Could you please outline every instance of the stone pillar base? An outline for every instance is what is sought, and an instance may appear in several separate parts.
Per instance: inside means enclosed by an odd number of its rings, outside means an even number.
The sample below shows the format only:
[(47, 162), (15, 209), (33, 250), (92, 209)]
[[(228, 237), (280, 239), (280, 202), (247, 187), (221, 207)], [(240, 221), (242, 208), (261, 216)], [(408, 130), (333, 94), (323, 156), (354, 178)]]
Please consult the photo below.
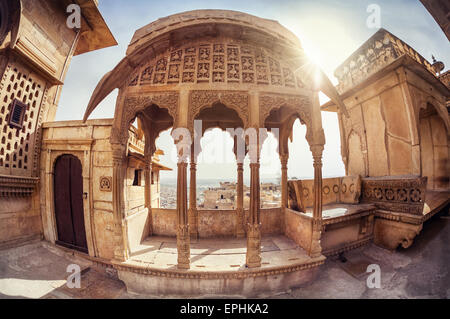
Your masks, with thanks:
[(313, 220), (313, 226), (311, 244), (309, 255), (310, 257), (315, 258), (321, 256), (322, 251), (321, 242), (321, 232), (322, 224), (320, 220)]
[(190, 208), (188, 212), (189, 220), (189, 225), (190, 239), (195, 241), (199, 239), (198, 229), (197, 224), (198, 226), (198, 213), (197, 209), (194, 209)]
[(237, 238), (244, 238), (246, 234), (245, 232), (244, 225), (244, 210), (241, 208), (237, 208), (236, 211), (236, 219), (237, 217), (236, 224), (236, 232), (235, 234)]
[(178, 269), (190, 269), (190, 244), (189, 225), (179, 225), (177, 233), (177, 248), (178, 254), (177, 265)]
[(117, 260), (122, 261), (126, 261), (128, 258), (128, 253), (126, 247), (124, 246), (123, 235), (123, 229), (121, 225), (115, 225), (115, 230), (114, 239), (116, 243), (116, 245), (114, 249), (114, 259)]
[(249, 268), (254, 268), (261, 267), (261, 234), (260, 230), (261, 224), (248, 224), (247, 235), (247, 243), (246, 266)]

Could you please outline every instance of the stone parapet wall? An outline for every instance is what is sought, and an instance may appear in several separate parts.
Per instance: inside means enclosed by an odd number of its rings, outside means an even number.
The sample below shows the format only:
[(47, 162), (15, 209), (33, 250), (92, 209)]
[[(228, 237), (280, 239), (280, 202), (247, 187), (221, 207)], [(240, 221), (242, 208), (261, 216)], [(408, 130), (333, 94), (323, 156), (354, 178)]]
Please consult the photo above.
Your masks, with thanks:
[(291, 239), (299, 246), (304, 249), (308, 252), (311, 248), (312, 232), (312, 220), (313, 219), (302, 213), (286, 208), (285, 211), (285, 235)]
[[(235, 210), (198, 210), (198, 230), (200, 239), (201, 238), (234, 237), (236, 229), (236, 222), (237, 218)], [(176, 209), (170, 209), (152, 208), (152, 235), (176, 237)], [(269, 209), (261, 209), (261, 233), (264, 235), (270, 235), (281, 234), (284, 218), (282, 214), (281, 208), (271, 208)], [(248, 217), (248, 211), (245, 211), (245, 221)]]
[(381, 29), (376, 33), (357, 50), (343, 63), (336, 69), (335, 74), (339, 81), (338, 90), (341, 93), (347, 91), (382, 69), (403, 55), (408, 55), (426, 68), (430, 73), (434, 75), (434, 71), (431, 64), (417, 52), (404, 42), (386, 30)]

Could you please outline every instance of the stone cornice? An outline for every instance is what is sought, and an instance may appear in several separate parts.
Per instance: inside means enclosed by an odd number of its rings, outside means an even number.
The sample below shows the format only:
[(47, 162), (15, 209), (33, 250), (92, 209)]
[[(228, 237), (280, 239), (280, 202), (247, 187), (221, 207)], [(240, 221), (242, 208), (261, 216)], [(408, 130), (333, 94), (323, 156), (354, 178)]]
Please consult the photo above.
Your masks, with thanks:
[(25, 197), (30, 196), (33, 194), (35, 187), (39, 180), (38, 178), (29, 177), (11, 176), (0, 175), (0, 197)]

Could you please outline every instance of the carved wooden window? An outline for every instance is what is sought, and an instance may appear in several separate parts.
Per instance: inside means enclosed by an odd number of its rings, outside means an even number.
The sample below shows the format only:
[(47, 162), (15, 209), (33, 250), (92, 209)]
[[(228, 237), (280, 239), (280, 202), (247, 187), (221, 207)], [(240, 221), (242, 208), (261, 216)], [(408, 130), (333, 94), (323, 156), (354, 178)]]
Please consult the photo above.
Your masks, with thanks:
[(18, 129), (22, 129), (23, 125), (24, 118), (27, 107), (26, 105), (17, 99), (14, 99), (11, 109), (9, 117), (9, 125)]

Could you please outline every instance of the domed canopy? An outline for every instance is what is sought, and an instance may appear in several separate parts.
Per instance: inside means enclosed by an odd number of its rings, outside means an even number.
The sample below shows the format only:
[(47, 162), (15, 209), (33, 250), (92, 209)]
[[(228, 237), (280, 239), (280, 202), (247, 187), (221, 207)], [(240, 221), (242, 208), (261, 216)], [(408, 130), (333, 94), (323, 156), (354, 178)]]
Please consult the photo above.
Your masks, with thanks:
[[(334, 87), (325, 75), (312, 64), (306, 56), (297, 37), (276, 21), (264, 19), (240, 12), (224, 10), (194, 10), (159, 19), (136, 31), (128, 47), (126, 55), (115, 68), (104, 76), (95, 89), (87, 108), (83, 120), (85, 121), (100, 102), (115, 89), (144, 84), (143, 77), (147, 76), (147, 85), (161, 91), (161, 88), (178, 89), (182, 86), (203, 86), (207, 82), (213, 84), (221, 82), (229, 86), (241, 83), (240, 89), (244, 87), (248, 89), (255, 85), (278, 85), (292, 89), (321, 90), (345, 110)], [(207, 43), (235, 53), (236, 61), (227, 57), (225, 51), (220, 52), (213, 49), (202, 48)], [(211, 64), (202, 63), (200, 54), (210, 54)], [(197, 78), (200, 72), (204, 72), (205, 79)], [(186, 69), (186, 64), (192, 62), (192, 70)], [(317, 83), (317, 73), (322, 79)], [(178, 58), (179, 63), (171, 63)]]

